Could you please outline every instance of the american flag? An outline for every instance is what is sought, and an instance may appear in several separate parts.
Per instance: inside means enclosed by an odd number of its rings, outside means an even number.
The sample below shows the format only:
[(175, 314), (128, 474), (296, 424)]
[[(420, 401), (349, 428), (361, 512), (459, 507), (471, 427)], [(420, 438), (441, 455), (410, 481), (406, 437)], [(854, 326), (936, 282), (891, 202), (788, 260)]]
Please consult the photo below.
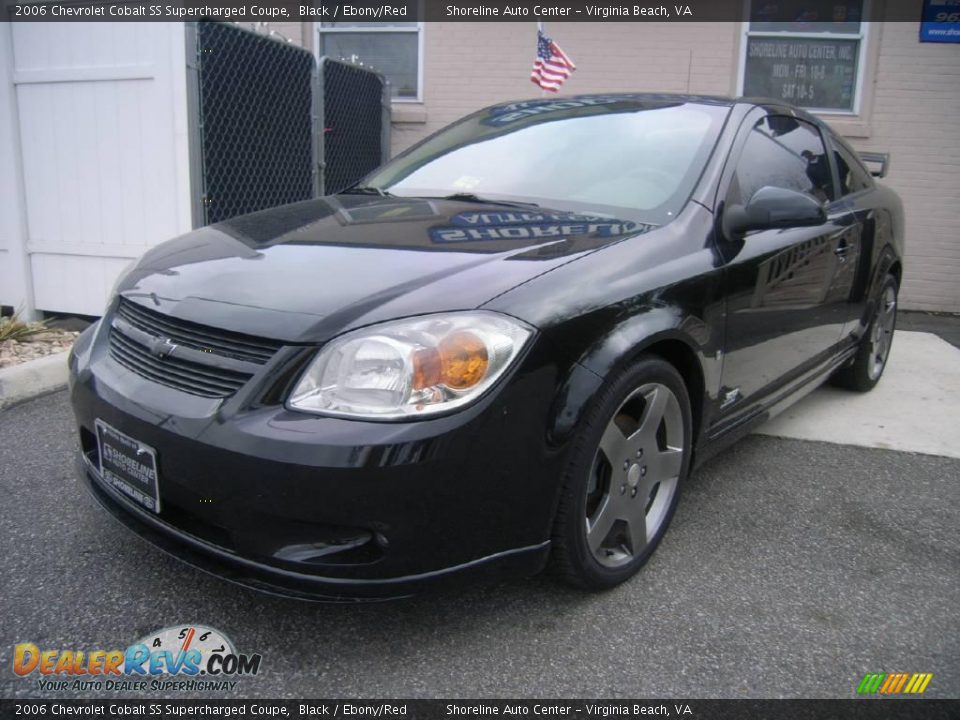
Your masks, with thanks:
[(557, 92), (562, 84), (576, 68), (575, 64), (571, 60), (552, 39), (545, 35), (542, 30), (538, 30), (537, 57), (533, 65), (531, 76), (531, 81), (543, 89), (553, 92)]

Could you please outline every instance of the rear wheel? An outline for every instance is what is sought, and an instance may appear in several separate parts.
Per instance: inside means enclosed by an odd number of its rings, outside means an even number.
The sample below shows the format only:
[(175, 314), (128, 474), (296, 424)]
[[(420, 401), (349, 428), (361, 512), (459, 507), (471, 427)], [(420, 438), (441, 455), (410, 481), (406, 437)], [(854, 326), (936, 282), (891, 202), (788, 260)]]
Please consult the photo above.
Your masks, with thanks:
[(896, 280), (892, 275), (888, 275), (885, 279), (873, 318), (862, 340), (852, 363), (836, 372), (833, 379), (835, 385), (859, 392), (867, 392), (877, 384), (886, 366), (893, 339), (896, 322), (898, 288)]
[(647, 561), (663, 537), (675, 511), (681, 484), (688, 471), (692, 438), (690, 402), (684, 382), (673, 366), (657, 357), (647, 356), (609, 382), (589, 411), (566, 474), (553, 536), (553, 562), (561, 577), (576, 586), (597, 590), (612, 587), (631, 577)]

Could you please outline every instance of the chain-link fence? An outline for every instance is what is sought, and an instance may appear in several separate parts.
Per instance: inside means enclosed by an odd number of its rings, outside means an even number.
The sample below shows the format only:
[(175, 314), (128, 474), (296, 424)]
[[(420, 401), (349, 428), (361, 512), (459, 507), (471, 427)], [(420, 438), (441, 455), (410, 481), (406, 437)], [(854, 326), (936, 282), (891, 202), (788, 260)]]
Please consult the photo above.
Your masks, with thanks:
[(321, 189), (322, 194), (335, 194), (350, 186), (383, 163), (389, 156), (390, 101), (389, 89), (383, 76), (371, 70), (324, 56), (321, 60), (318, 75), (322, 98), (320, 124), (324, 136), (320, 145), (322, 170)]
[(388, 85), (381, 75), (369, 69), (323, 57), (318, 67), (311, 52), (229, 23), (201, 22), (187, 25), (187, 79), (191, 110), (191, 177), (194, 193), (194, 225), (199, 227), (255, 211), (308, 199), (318, 195), (338, 193), (383, 163), (389, 156), (390, 101)]
[[(314, 96), (315, 62), (311, 52), (228, 23), (200, 22), (194, 28), (194, 37), (188, 36), (188, 68), (196, 70), (197, 128), (199, 175), (200, 214), (199, 225), (218, 222), (238, 215), (315, 197), (318, 189)], [(196, 65), (190, 67), (191, 41)]]

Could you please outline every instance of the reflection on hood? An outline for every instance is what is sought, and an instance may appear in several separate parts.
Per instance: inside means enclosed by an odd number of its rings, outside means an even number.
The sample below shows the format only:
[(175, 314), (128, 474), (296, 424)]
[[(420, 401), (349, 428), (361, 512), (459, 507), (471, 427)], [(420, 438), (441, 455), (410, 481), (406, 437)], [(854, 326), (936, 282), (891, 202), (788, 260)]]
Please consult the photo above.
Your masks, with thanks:
[[(551, 249), (556, 241), (568, 242), (577, 237), (587, 238), (588, 242), (602, 239), (606, 242), (619, 236), (641, 234), (653, 229), (653, 225), (594, 215), (560, 212), (512, 211), (488, 212), (461, 212), (449, 218), (449, 224), (430, 228), (429, 235), (433, 243), (471, 243), (470, 251), (482, 251), (486, 243), (495, 243), (500, 247), (503, 241), (512, 241), (524, 246), (539, 242), (550, 242)], [(554, 255), (546, 248), (538, 248), (514, 257), (529, 259), (534, 256)], [(564, 248), (563, 252), (569, 252), (569, 248)]]
[(393, 249), (492, 254), (504, 253), (515, 259), (534, 259), (564, 255), (596, 248), (624, 236), (643, 234), (657, 226), (650, 224), (620, 219), (606, 215), (567, 212), (549, 209), (506, 209), (495, 204), (480, 205), (437, 199), (341, 195), (297, 204), (232, 219), (212, 227), (256, 251), (279, 245), (316, 245), (366, 247), (388, 247)]

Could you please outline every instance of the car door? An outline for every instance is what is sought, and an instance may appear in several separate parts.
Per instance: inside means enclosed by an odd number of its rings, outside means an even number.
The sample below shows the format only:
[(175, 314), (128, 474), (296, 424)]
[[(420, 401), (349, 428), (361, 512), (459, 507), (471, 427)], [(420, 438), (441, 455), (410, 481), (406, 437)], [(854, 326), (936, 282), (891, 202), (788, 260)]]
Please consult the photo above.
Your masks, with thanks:
[(853, 342), (853, 333), (858, 329), (866, 308), (869, 286), (871, 263), (874, 255), (877, 226), (877, 211), (872, 201), (874, 184), (869, 172), (848, 146), (829, 132), (827, 136), (828, 147), (832, 153), (836, 170), (837, 199), (828, 207), (828, 214), (833, 222), (843, 225), (847, 230), (845, 236), (840, 239), (841, 260), (834, 286), (837, 293), (846, 298), (847, 310), (841, 341)]
[[(842, 270), (845, 247), (851, 240), (839, 214), (818, 226), (753, 231), (740, 238), (717, 237), (718, 248), (723, 259), (726, 296), (726, 334), (721, 386), (721, 414), (731, 420), (758, 411), (768, 398), (772, 403), (778, 390), (828, 358), (836, 349), (848, 311)], [(733, 204), (746, 205), (757, 190), (769, 186), (807, 193), (826, 206), (835, 199), (832, 166), (818, 127), (794, 116), (763, 114), (748, 117), (732, 152), (719, 188), (718, 215)]]

